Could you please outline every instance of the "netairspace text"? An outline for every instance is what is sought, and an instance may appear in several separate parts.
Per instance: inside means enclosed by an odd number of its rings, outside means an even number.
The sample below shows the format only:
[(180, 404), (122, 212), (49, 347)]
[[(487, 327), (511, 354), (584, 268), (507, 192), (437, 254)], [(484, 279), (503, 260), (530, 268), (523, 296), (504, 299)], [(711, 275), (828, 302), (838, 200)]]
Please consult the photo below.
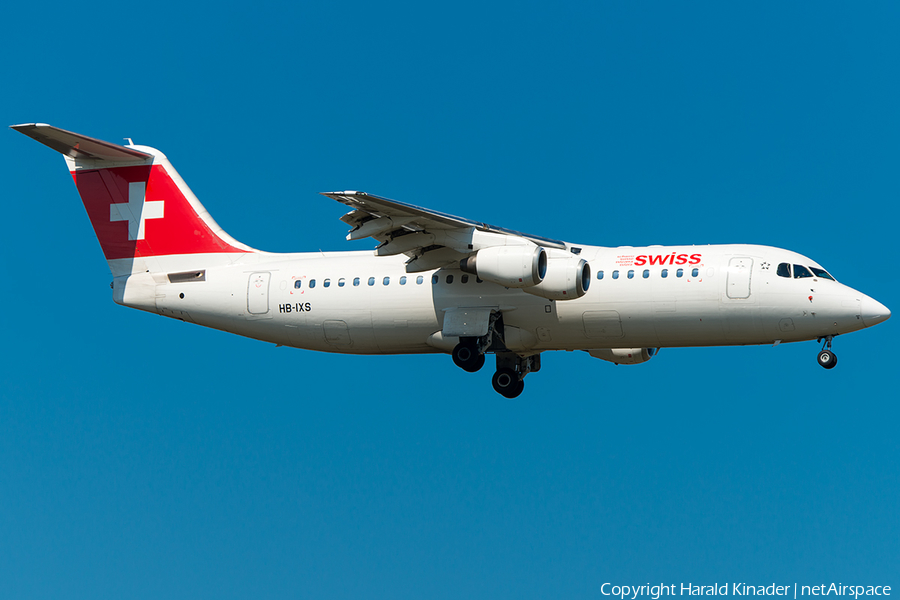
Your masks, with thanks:
[(671, 584), (647, 584), (635, 586), (604, 583), (601, 587), (601, 593), (605, 596), (612, 596), (622, 599), (635, 600), (640, 597), (648, 597), (652, 600), (658, 600), (664, 596), (790, 596), (796, 599), (802, 596), (837, 596), (852, 597), (856, 600), (862, 596), (891, 596), (891, 587), (883, 585), (847, 585), (836, 583), (812, 585), (788, 584), (781, 585), (774, 583), (763, 585), (730, 582), (722, 584), (715, 583), (706, 585), (689, 583)]

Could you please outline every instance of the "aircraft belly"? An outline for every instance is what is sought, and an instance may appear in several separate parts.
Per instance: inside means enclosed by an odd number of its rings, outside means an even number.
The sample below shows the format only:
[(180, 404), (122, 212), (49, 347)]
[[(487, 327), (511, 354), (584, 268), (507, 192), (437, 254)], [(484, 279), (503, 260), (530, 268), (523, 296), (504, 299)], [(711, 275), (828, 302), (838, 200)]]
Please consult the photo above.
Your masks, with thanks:
[[(773, 342), (771, 338), (767, 337), (761, 315), (759, 303), (760, 293), (751, 294), (746, 290), (741, 290), (744, 280), (735, 276), (733, 272), (729, 271), (726, 283), (726, 288), (720, 293), (718, 305), (718, 314), (722, 322), (724, 337), (719, 343), (725, 345), (743, 345), (767, 343)], [(745, 259), (732, 259), (733, 262)], [(743, 270), (737, 274), (742, 275)]]
[(433, 352), (433, 348), (427, 344), (428, 337), (440, 328), (434, 309), (408, 305), (395, 308), (381, 308), (373, 311), (372, 316), (375, 333), (375, 341), (379, 350), (384, 353), (410, 353)]
[(198, 324), (203, 326), (257, 339), (286, 344), (290, 343), (290, 339), (273, 319), (271, 310), (264, 314), (250, 315), (247, 309), (246, 279), (242, 278), (238, 285), (240, 289), (236, 291), (227, 278), (208, 270), (208, 280), (188, 283), (164, 283), (156, 286), (157, 312), (162, 315)]
[(723, 324), (714, 301), (698, 300), (678, 301), (677, 311), (665, 312), (656, 311), (653, 317), (655, 328), (661, 347), (677, 347), (700, 346), (721, 343), (723, 337)]
[(368, 354), (377, 352), (372, 325), (371, 312), (366, 310), (344, 309), (340, 310), (319, 310), (307, 316), (304, 327), (300, 328), (300, 333), (313, 342), (317, 348), (325, 351)]
[(735, 305), (720, 305), (720, 314), (723, 320), (725, 337), (724, 344), (759, 344), (772, 341), (765, 334), (760, 315), (759, 307), (754, 304), (737, 304)]
[(653, 308), (651, 302), (620, 303), (617, 308), (621, 316), (623, 332), (623, 337), (614, 344), (604, 347), (656, 347), (660, 345), (653, 319)]
[(586, 302), (582, 300), (556, 303), (559, 319), (555, 326), (552, 346), (559, 348), (570, 349), (624, 347), (634, 345), (657, 346), (657, 339), (652, 322), (648, 317), (652, 309), (648, 302)]

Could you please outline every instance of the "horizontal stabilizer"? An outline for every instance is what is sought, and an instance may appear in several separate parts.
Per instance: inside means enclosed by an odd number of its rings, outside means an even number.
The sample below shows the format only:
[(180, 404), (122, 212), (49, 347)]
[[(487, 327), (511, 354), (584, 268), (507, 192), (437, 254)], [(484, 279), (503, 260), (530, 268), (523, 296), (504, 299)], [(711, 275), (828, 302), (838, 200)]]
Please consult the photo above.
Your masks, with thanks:
[(88, 159), (97, 161), (128, 162), (150, 158), (150, 154), (54, 127), (46, 124), (38, 123), (13, 125), (11, 128), (73, 159)]

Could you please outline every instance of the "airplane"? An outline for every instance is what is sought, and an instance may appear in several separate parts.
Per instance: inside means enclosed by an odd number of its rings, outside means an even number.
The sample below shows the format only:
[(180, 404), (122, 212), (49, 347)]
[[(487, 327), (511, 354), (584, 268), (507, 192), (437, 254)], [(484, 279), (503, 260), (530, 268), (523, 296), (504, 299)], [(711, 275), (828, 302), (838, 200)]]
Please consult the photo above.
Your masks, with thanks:
[(662, 348), (777, 344), (813, 340), (823, 343), (817, 363), (829, 370), (838, 362), (832, 347), (833, 337), (876, 325), (890, 318), (890, 310), (874, 299), (840, 283), (817, 262), (792, 251), (759, 245), (600, 247), (540, 237), (356, 191), (326, 192), (322, 194), (350, 208), (340, 219), (349, 227), (348, 241), (371, 237), (379, 243), (373, 251), (269, 253), (241, 244), (218, 226), (160, 150), (140, 145), (118, 145), (40, 123), (10, 126), (63, 155), (112, 273), (113, 300), (118, 304), (284, 346), (335, 353), (374, 354), (449, 353), (457, 366), (471, 373), (483, 368), (486, 354), (495, 354), (494, 390), (510, 399), (522, 394), (525, 375), (541, 370), (541, 352), (583, 350), (590, 356), (617, 364), (647, 363)]

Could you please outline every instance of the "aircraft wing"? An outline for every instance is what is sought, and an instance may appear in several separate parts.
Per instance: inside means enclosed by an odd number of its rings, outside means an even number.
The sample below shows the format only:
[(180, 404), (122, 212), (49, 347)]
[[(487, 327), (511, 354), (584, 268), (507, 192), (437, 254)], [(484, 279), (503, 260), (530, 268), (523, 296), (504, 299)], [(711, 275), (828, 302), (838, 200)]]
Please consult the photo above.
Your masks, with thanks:
[(547, 248), (568, 249), (565, 242), (528, 234), (451, 215), (357, 191), (323, 192), (322, 194), (354, 209), (340, 219), (351, 227), (347, 240), (371, 237), (382, 243), (376, 249), (376, 255), (393, 255), (402, 253), (410, 257), (406, 267), (409, 272), (423, 271), (450, 265), (468, 256), (482, 247), (493, 245), (506, 245), (514, 241), (502, 239), (509, 235)]

